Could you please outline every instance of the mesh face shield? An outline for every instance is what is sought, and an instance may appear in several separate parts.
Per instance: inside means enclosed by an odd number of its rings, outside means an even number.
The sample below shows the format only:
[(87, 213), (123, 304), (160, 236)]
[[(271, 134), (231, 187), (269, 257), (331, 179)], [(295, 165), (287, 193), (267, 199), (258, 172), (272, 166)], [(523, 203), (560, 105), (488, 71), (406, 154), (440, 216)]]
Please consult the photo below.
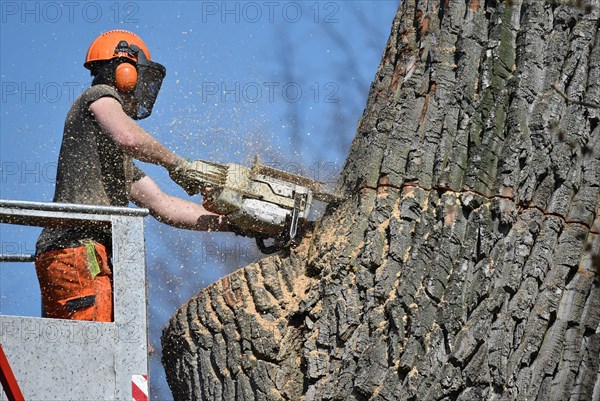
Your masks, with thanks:
[(137, 71), (138, 73), (137, 84), (133, 92), (133, 94), (138, 104), (137, 111), (131, 118), (138, 120), (146, 118), (151, 115), (152, 109), (156, 100), (164, 78), (166, 74), (166, 68), (162, 65), (147, 59), (143, 51), (138, 46), (130, 45), (131, 50), (137, 53)]

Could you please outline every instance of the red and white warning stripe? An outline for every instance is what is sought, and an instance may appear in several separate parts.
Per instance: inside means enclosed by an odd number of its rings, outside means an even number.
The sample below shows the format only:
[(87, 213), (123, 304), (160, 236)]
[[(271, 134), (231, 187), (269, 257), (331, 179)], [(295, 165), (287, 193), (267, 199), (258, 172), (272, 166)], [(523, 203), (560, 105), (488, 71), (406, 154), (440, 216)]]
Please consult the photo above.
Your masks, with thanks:
[(148, 380), (148, 375), (132, 375), (132, 397), (133, 401), (149, 401)]

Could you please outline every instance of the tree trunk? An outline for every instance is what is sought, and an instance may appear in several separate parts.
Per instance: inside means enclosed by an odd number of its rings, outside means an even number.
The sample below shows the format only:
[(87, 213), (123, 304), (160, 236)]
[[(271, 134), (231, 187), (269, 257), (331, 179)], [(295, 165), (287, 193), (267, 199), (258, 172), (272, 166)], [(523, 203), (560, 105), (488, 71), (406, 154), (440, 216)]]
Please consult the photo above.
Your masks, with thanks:
[(348, 197), (338, 208), (330, 208), (312, 236), (288, 255), (270, 257), (225, 277), (182, 306), (163, 332), (163, 362), (175, 400), (600, 400), (600, 95), (600, 66), (599, 1), (403, 0), (394, 21), (391, 34), (337, 188)]

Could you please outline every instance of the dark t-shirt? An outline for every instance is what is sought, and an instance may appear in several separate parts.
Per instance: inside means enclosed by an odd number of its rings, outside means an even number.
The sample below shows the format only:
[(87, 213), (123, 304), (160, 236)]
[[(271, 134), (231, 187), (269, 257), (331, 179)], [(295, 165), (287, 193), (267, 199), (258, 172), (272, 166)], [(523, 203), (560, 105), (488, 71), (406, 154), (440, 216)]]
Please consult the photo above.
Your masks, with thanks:
[[(133, 164), (132, 158), (124, 154), (110, 137), (102, 129), (89, 109), (90, 104), (102, 97), (111, 97), (124, 104), (117, 90), (107, 85), (95, 85), (85, 91), (75, 100), (66, 117), (61, 148), (59, 156), (55, 190), (54, 202), (98, 205), (107, 206), (127, 206), (129, 202), (129, 195), (132, 183), (142, 178), (145, 174)], [(110, 228), (94, 226), (72, 228), (58, 227), (44, 229), (37, 243), (37, 254), (56, 249), (75, 247), (91, 240), (101, 243), (110, 248), (111, 242)]]

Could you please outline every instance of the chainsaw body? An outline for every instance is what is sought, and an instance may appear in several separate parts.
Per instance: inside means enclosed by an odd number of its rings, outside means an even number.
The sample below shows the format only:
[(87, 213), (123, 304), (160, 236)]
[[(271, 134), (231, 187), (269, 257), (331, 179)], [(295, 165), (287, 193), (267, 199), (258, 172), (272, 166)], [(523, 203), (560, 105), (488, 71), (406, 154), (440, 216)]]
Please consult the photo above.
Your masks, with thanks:
[[(213, 189), (210, 208), (221, 214), (227, 215), (229, 220), (236, 228), (247, 236), (256, 238), (259, 249), (265, 253), (271, 253), (292, 245), (297, 238), (299, 224), (308, 218), (314, 198), (329, 203), (337, 198), (321, 190), (321, 183), (293, 174), (261, 165), (257, 161), (251, 168), (236, 164), (220, 164), (196, 160), (190, 173), (205, 186)], [(270, 238), (274, 240), (273, 246), (265, 246), (264, 241)]]

